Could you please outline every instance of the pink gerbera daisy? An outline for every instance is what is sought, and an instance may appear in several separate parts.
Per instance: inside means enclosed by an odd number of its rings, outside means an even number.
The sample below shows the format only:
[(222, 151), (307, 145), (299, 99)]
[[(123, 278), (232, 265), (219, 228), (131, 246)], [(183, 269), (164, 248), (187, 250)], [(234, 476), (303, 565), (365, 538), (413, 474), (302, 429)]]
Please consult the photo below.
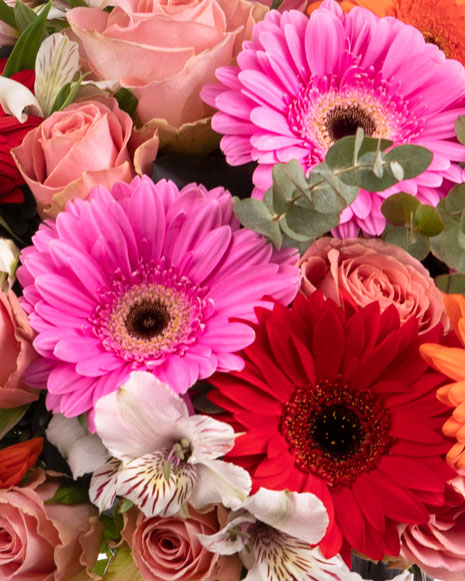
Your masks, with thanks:
[(74, 200), (57, 218), (42, 225), (33, 239), (33, 245), (24, 250), (18, 277), (24, 288), (24, 305), (30, 313), (31, 326), (39, 333), (33, 344), (42, 358), (31, 367), (28, 381), (36, 387), (48, 387), (47, 406), (54, 411), (73, 416), (92, 410), (97, 400), (122, 384), (133, 370), (150, 371), (178, 393), (183, 393), (200, 378), (209, 377), (216, 369), (224, 371), (243, 368), (243, 361), (235, 352), (253, 341), (254, 335), (245, 321), (255, 321), (254, 306), (271, 304), (262, 298), (267, 295), (287, 304), (294, 298), (300, 282), (293, 249), (277, 252), (259, 235), (240, 228), (233, 214), (230, 194), (220, 187), (210, 191), (191, 183), (180, 191), (172, 182), (161, 181), (155, 185), (147, 178), (137, 178), (130, 184), (116, 184), (111, 193), (102, 187), (95, 189), (88, 201)]
[(321, 7), (308, 17), (297, 10), (281, 13), (272, 10), (254, 29), (253, 41), (245, 42), (237, 60), (238, 66), (220, 67), (215, 74), (222, 84), (206, 87), (203, 92), (204, 101), (220, 110), (213, 117), (213, 128), (224, 135), (220, 144), (230, 165), (238, 165), (255, 159), (260, 164), (254, 173), (255, 195), (259, 198), (272, 183), (273, 164), (297, 159), (307, 171), (324, 160), (328, 148), (336, 141), (362, 127), (366, 135), (390, 140), (397, 144), (412, 143), (428, 147), (434, 154), (432, 165), (420, 177), (402, 182), (384, 192), (370, 193), (362, 190), (352, 206), (343, 211), (339, 233), (343, 237), (355, 236), (360, 228), (369, 235), (380, 235), (386, 223), (380, 211), (383, 198), (401, 190), (416, 196), (421, 202), (435, 205), (444, 193), (443, 180), (461, 181), (461, 169), (454, 162), (465, 161), (465, 148), (454, 139), (454, 123), (458, 115), (465, 113), (465, 69), (461, 64), (444, 56), (437, 46), (426, 43), (420, 31), (394, 18), (381, 18), (358, 6), (345, 14), (334, 0), (325, 0)]

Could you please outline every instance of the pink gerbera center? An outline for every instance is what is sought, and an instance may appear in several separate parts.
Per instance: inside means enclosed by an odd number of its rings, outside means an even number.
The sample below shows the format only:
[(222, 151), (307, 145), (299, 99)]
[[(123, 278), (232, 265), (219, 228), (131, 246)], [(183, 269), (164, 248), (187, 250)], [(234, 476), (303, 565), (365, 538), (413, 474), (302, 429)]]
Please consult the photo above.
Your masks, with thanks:
[(107, 350), (115, 352), (125, 360), (143, 362), (159, 358), (168, 353), (184, 354), (189, 345), (195, 342), (196, 334), (202, 328), (204, 319), (211, 309), (211, 303), (204, 298), (209, 290), (195, 285), (186, 276), (179, 276), (175, 269), (166, 267), (163, 259), (160, 264), (143, 264), (128, 277), (120, 272), (113, 277), (111, 288), (100, 295), (100, 302), (91, 319), (96, 333), (102, 340), (102, 344)]
[(321, 381), (315, 386), (306, 386), (297, 388), (291, 400), (285, 407), (281, 425), (281, 431), (294, 453), (297, 466), (303, 471), (316, 473), (332, 485), (350, 485), (362, 473), (374, 468), (380, 457), (386, 453), (392, 443), (389, 434), (391, 420), (377, 397), (369, 390), (353, 390), (338, 379)]
[[(319, 81), (313, 79), (306, 85), (302, 85), (297, 97), (292, 100), (289, 106), (288, 117), (293, 131), (302, 138), (311, 152), (308, 161), (309, 167), (324, 160), (327, 151), (332, 144), (345, 136), (354, 135), (359, 127), (363, 129), (365, 134), (370, 137), (388, 139), (396, 143), (404, 142), (418, 135), (417, 121), (412, 118), (408, 102), (393, 93), (391, 86), (378, 76), (374, 79), (364, 78), (354, 85), (338, 87), (336, 80), (330, 81), (325, 77)], [(361, 71), (357, 71), (358, 75), (367, 76)]]

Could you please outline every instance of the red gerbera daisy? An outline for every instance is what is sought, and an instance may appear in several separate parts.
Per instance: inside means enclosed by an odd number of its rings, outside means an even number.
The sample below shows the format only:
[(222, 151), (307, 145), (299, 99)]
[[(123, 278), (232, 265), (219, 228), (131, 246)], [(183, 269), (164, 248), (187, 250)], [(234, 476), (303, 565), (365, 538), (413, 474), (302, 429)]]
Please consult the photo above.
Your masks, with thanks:
[(273, 311), (257, 310), (256, 341), (244, 351), (245, 368), (239, 372), (215, 375), (211, 381), (217, 388), (210, 398), (227, 412), (221, 419), (230, 422), (241, 435), (228, 457), (250, 471), (255, 487), (316, 493), (326, 502), (332, 522), (321, 547), (327, 557), (341, 550), (348, 559), (350, 546), (374, 559), (400, 553), (398, 523), (427, 523), (429, 515), (426, 505), (441, 506), (444, 502), (445, 483), (456, 474), (442, 457), (451, 444), (441, 432), (446, 407), (436, 399), (435, 392), (445, 377), (428, 368), (419, 353), (419, 344), (440, 337), (440, 326), (419, 337), (417, 322), (413, 319), (401, 326), (396, 309), (389, 308), (381, 314), (377, 302), (359, 310), (339, 309), (334, 302), (316, 292), (307, 299), (299, 296), (290, 310), (277, 304)]

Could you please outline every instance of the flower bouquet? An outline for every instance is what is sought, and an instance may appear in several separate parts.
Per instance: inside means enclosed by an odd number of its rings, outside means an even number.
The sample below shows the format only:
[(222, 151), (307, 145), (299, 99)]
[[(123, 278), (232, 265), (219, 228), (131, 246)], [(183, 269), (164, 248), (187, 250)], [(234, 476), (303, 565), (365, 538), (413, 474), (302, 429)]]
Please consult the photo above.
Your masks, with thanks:
[(9, 581), (138, 581), (360, 581), (361, 563), (383, 563), (402, 581), (421, 573), (445, 581), (465, 580), (465, 43), (465, 8), (459, 0), (309, 1), (189, 0), (0, 0), (0, 233), (0, 578)]

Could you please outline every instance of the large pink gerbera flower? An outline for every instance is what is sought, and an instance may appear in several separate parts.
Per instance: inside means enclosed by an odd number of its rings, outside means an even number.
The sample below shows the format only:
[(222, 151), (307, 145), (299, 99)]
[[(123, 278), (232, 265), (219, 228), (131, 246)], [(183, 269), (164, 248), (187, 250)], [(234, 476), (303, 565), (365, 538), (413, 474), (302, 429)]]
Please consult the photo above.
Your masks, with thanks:
[(18, 277), (24, 288), (24, 305), (29, 310), (31, 325), (38, 333), (33, 345), (42, 357), (31, 369), (28, 381), (35, 386), (48, 388), (47, 406), (54, 411), (73, 416), (92, 410), (98, 398), (113, 391), (126, 380), (132, 370), (150, 371), (178, 393), (184, 393), (197, 379), (208, 377), (217, 369), (224, 371), (243, 368), (242, 359), (233, 353), (253, 342), (254, 335), (247, 324), (232, 319), (255, 320), (254, 306), (271, 304), (261, 298), (266, 294), (286, 304), (294, 298), (300, 282), (293, 249), (277, 252), (259, 235), (240, 228), (233, 214), (230, 194), (220, 187), (210, 191), (193, 183), (179, 191), (172, 182), (161, 181), (155, 185), (147, 178), (137, 178), (130, 184), (116, 184), (111, 193), (103, 188), (95, 189), (88, 201), (77, 200), (58, 215), (56, 222), (45, 222), (33, 239), (34, 246), (24, 249)]
[(253, 176), (258, 197), (272, 184), (272, 166), (277, 163), (297, 159), (307, 171), (323, 160), (329, 147), (338, 139), (354, 133), (361, 126), (367, 136), (390, 139), (396, 144), (411, 143), (425, 146), (434, 153), (432, 165), (420, 177), (402, 182), (384, 192), (372, 194), (362, 190), (356, 200), (341, 216), (340, 234), (344, 237), (355, 236), (360, 228), (369, 235), (379, 235), (386, 224), (380, 210), (382, 199), (399, 190), (417, 196), (421, 202), (436, 205), (444, 191), (443, 180), (461, 181), (461, 169), (454, 162), (465, 161), (465, 148), (454, 139), (454, 123), (458, 115), (465, 113), (465, 70), (461, 64), (446, 57), (435, 45), (426, 43), (420, 31), (393, 18), (378, 18), (366, 9), (358, 7), (345, 14), (334, 0), (325, 0), (321, 7), (308, 17), (296, 10), (283, 13), (272, 11), (254, 29), (253, 41), (245, 42), (237, 60), (238, 66), (218, 68), (216, 74), (221, 84), (204, 88), (203, 99), (220, 111), (213, 116), (213, 128), (224, 135), (221, 146), (232, 166), (255, 160), (260, 163)]

